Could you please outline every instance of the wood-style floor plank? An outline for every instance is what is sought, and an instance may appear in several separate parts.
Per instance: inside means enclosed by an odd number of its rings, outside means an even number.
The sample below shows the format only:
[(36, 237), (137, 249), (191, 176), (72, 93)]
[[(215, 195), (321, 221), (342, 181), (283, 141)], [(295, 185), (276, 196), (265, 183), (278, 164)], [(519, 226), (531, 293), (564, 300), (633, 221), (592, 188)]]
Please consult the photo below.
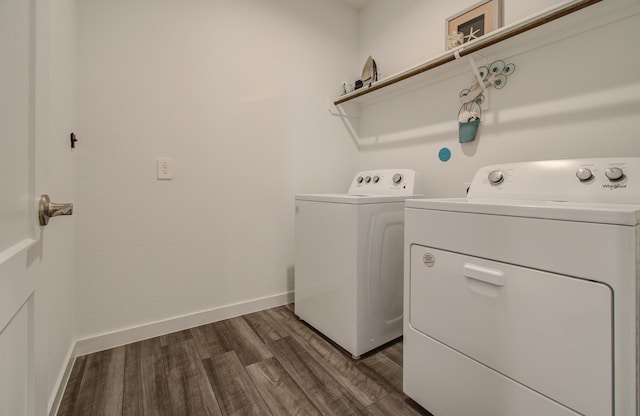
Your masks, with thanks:
[(244, 366), (272, 357), (272, 354), (257, 334), (256, 334), (243, 317), (236, 317), (220, 322), (220, 324), (226, 326), (227, 331), (223, 332), (229, 336), (222, 341), (231, 350), (235, 351), (239, 359)]
[(318, 411), (310, 400), (282, 366), (277, 359), (271, 358), (259, 362), (246, 367), (246, 370), (256, 386), (273, 415), (284, 416), (321, 416), (320, 412)]
[(76, 358), (68, 381), (58, 411), (58, 416), (69, 416), (73, 414), (73, 410), (81, 390), (80, 389), (87, 359), (87, 356), (81, 356)]
[(87, 356), (85, 367), (80, 386), (82, 392), (73, 408), (72, 416), (83, 416), (87, 415), (98, 416), (120, 416), (122, 412), (123, 394), (125, 347), (123, 346), (92, 354)]
[(246, 366), (258, 361), (271, 357), (272, 355), (261, 338), (243, 317), (236, 317), (192, 329), (193, 336), (196, 340), (202, 359), (212, 358), (230, 351), (235, 351), (242, 364)]
[(242, 316), (249, 325), (260, 338), (265, 343), (282, 338), (289, 334), (284, 330), (267, 315), (262, 311), (261, 311)]
[(385, 347), (380, 353), (390, 359), (394, 362), (400, 367), (403, 367), (403, 342), (395, 342)]
[(172, 414), (167, 381), (161, 347), (161, 342), (158, 337), (126, 345), (125, 352), (125, 372), (124, 385), (123, 416), (171, 416)]
[(306, 349), (290, 337), (285, 337), (268, 344), (274, 355), (291, 376), (319, 410), (326, 416), (368, 415), (367, 410), (336, 381), (309, 353)]
[(358, 365), (361, 371), (371, 378), (378, 380), (385, 385), (386, 389), (391, 392), (395, 391), (402, 394), (403, 388), (403, 377), (402, 368), (384, 354), (374, 354), (363, 359)]
[(318, 362), (348, 391), (365, 407), (386, 396), (389, 392), (380, 381), (369, 376), (359, 368), (356, 361), (346, 355), (344, 351), (334, 346), (301, 321), (286, 307), (280, 307), (263, 312), (280, 322), (289, 333), (300, 345), (305, 346), (310, 355)]
[(193, 339), (192, 332), (189, 329), (185, 330), (179, 331), (163, 335), (158, 337), (160, 342), (160, 346), (165, 346), (175, 344)]
[[(224, 344), (223, 340), (230, 337), (227, 327), (219, 322), (208, 324), (193, 328), (190, 330), (197, 347), (200, 356), (203, 360), (209, 358), (214, 357), (232, 350), (233, 348)], [(224, 330), (224, 333), (219, 332)]]
[(174, 415), (187, 416), (203, 416), (222, 415), (221, 411), (196, 348), (194, 341), (190, 340), (174, 344), (163, 346), (162, 351), (166, 369), (171, 407)]
[(271, 414), (263, 400), (260, 394), (256, 389), (237, 356), (233, 350), (222, 355), (204, 360), (204, 365), (215, 394), (222, 411), (225, 416), (267, 416)]
[(422, 408), (410, 399), (403, 397), (396, 393), (392, 393), (384, 398), (368, 407), (369, 412), (374, 416), (433, 416), (432, 414)]

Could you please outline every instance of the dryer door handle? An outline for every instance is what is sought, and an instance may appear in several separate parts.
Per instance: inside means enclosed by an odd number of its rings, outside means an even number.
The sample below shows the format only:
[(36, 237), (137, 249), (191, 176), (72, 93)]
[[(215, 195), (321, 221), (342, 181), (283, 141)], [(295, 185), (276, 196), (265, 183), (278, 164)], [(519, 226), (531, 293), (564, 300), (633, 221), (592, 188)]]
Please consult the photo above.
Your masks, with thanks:
[(469, 263), (464, 263), (464, 276), (470, 279), (481, 281), (492, 285), (499, 286), (506, 286), (506, 277), (504, 272), (500, 270), (493, 269)]

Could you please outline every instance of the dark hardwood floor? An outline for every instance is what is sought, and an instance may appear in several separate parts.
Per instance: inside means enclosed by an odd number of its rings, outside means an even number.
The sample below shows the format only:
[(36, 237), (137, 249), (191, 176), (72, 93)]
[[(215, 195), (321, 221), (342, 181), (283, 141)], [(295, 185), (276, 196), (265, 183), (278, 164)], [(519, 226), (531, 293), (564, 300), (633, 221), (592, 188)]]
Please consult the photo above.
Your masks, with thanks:
[(359, 415), (380, 416), (431, 415), (402, 393), (402, 342), (397, 341), (355, 360), (304, 323), (297, 319), (288, 305), (254, 313), (79, 357), (75, 363), (58, 412), (58, 416), (101, 415), (135, 416), (152, 415), (192, 416), (209, 415), (239, 416), (262, 415), (340, 416)]

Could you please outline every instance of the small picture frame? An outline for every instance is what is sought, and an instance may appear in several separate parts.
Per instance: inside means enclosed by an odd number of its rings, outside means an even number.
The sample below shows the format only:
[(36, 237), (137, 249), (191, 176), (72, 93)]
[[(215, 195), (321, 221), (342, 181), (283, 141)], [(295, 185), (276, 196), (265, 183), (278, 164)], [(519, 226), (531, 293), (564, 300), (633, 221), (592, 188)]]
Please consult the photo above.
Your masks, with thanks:
[(446, 19), (445, 26), (445, 50), (451, 49), (480, 37), (502, 26), (502, 13), (501, 0), (484, 0)]

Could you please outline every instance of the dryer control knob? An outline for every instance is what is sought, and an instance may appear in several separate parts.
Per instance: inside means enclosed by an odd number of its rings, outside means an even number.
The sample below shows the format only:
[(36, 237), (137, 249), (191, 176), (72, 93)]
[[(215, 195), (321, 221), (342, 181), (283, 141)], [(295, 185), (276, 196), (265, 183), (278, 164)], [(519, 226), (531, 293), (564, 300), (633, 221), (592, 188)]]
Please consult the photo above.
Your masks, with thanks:
[(366, 183), (370, 183), (371, 182), (371, 178), (370, 176), (366, 176), (365, 181)]
[(365, 179), (361, 176), (360, 175), (357, 179), (357, 183), (359, 183), (359, 184), (363, 182), (364, 180)]
[(605, 174), (606, 177), (611, 181), (618, 181), (624, 178), (624, 174), (621, 168), (613, 167), (615, 168), (610, 168), (606, 169)]
[(592, 172), (590, 169), (586, 168), (579, 168), (576, 173), (577, 178), (582, 182), (584, 182), (590, 180), (593, 176)]
[(393, 183), (395, 184), (399, 184), (402, 180), (403, 178), (401, 174), (394, 174), (392, 178)]
[(380, 179), (379, 176), (378, 177), (377, 175), (373, 177), (373, 181), (374, 183), (378, 183)]
[(490, 172), (488, 176), (488, 180), (492, 185), (496, 185), (501, 184), (504, 180), (504, 175), (502, 171), (500, 170), (495, 170), (491, 172)]

